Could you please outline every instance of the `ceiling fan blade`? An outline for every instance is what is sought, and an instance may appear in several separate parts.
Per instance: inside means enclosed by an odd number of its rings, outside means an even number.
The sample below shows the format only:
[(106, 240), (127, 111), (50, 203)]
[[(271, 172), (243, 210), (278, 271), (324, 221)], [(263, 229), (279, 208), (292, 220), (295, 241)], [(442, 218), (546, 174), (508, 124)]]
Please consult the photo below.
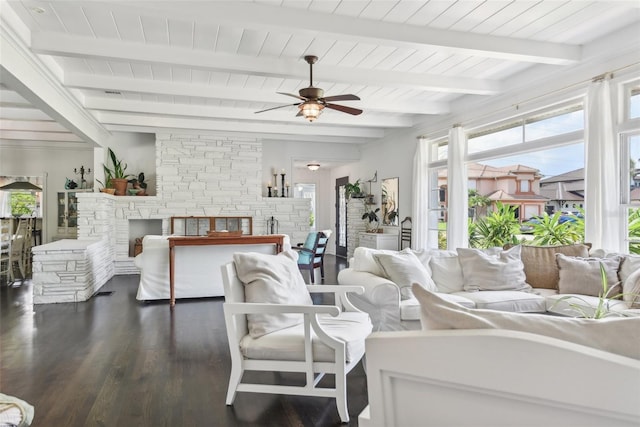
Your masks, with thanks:
[(361, 100), (358, 96), (351, 94), (342, 94), (344, 95), (339, 95), (331, 96), (323, 98), (322, 99), (327, 102), (336, 101), (338, 101)]
[(362, 113), (362, 110), (350, 107), (335, 104), (331, 104), (327, 103), (325, 107), (339, 111), (353, 115), (358, 115)]
[(254, 112), (254, 114), (256, 114), (264, 112), (282, 108), (293, 106), (297, 106), (301, 104), (299, 103), (295, 103), (297, 104), (288, 104), (270, 108)]
[(307, 99), (298, 95), (293, 94), (289, 93), (279, 92), (275, 92), (282, 95), (290, 96), (299, 99), (303, 101), (306, 101)]

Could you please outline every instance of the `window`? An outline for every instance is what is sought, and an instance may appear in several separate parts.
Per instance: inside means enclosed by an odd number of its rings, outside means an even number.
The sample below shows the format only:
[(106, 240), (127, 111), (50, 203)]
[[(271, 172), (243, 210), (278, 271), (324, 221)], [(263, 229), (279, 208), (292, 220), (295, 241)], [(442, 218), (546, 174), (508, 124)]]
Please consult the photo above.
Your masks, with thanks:
[(528, 180), (521, 180), (520, 182), (519, 180), (520, 186), (520, 191), (521, 193), (530, 192), (530, 181)]
[(634, 118), (640, 118), (640, 88), (636, 88), (631, 90), (631, 94), (629, 104), (629, 118), (633, 119)]
[(484, 129), (470, 133), (468, 141), (468, 154), (472, 154), (539, 140), (546, 138), (555, 137), (584, 129), (584, 115), (582, 105), (574, 104), (561, 108), (534, 114), (516, 120), (496, 125), (492, 125)]

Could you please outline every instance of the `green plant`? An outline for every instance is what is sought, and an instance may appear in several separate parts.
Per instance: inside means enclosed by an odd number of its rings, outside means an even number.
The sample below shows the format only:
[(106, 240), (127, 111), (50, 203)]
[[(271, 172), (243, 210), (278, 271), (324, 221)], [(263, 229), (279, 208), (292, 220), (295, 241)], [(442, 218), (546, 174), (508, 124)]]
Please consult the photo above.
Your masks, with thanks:
[(468, 191), (468, 206), (473, 209), (473, 216), (476, 221), (478, 217), (481, 210), (483, 214), (487, 207), (491, 205), (491, 200), (489, 197), (479, 194), (475, 189), (469, 189)]
[(104, 188), (113, 188), (113, 184), (112, 184), (111, 180), (113, 177), (110, 169), (103, 164), (103, 167), (105, 179), (104, 183), (101, 181), (97, 179), (95, 180)]
[(497, 202), (495, 210), (488, 215), (475, 222), (473, 228), (469, 234), (469, 243), (471, 247), (484, 248), (499, 246), (503, 246), (508, 243), (517, 245), (519, 241), (516, 235), (519, 229), (517, 220), (515, 214), (515, 207)]
[(111, 168), (110, 168), (103, 164), (105, 172), (105, 179), (108, 173), (111, 179), (105, 181), (109, 181), (112, 179), (129, 179), (132, 175), (124, 173), (127, 168), (127, 164), (117, 158), (114, 152), (111, 148), (108, 148), (108, 155), (111, 162)]
[(638, 242), (640, 239), (640, 208), (636, 209), (630, 209), (628, 217), (628, 236), (631, 241), (629, 244), (629, 252), (633, 254), (640, 254), (640, 243)]
[(129, 184), (130, 182), (134, 188), (138, 188), (145, 189), (147, 188), (147, 184), (145, 181), (145, 176), (143, 172), (142, 172), (138, 174), (137, 178), (132, 178), (128, 180)]
[(362, 192), (360, 186), (360, 178), (353, 183), (349, 183), (345, 184), (345, 195), (347, 199), (354, 196), (359, 194)]
[(533, 223), (533, 234), (534, 238), (531, 243), (540, 246), (551, 246), (572, 244), (583, 240), (583, 235), (580, 234), (580, 229), (584, 229), (584, 226), (580, 227), (578, 223), (584, 224), (583, 218), (576, 216), (574, 222), (571, 221), (561, 222), (561, 212), (557, 212), (550, 217), (546, 212)]
[(31, 215), (36, 204), (35, 195), (27, 192), (12, 192), (10, 196), (11, 215), (17, 217), (25, 215)]
[(373, 222), (378, 222), (379, 220), (377, 214), (380, 210), (380, 208), (376, 208), (375, 210), (368, 210), (370, 211), (364, 213), (362, 217), (363, 220), (367, 218), (370, 223)]
[(584, 306), (574, 302), (568, 302), (568, 306), (582, 317), (593, 319), (599, 319), (612, 316), (625, 316), (624, 312), (612, 311), (610, 308), (610, 300), (620, 299), (625, 295), (621, 293), (611, 296), (609, 295), (612, 289), (608, 287), (608, 282), (605, 268), (603, 263), (600, 261), (600, 273), (602, 288), (601, 292), (599, 292), (598, 303), (591, 313), (590, 309), (584, 308), (592, 306), (579, 296), (573, 295), (564, 296), (558, 299), (551, 307), (551, 309), (561, 302), (568, 300), (578, 300), (583, 302)]

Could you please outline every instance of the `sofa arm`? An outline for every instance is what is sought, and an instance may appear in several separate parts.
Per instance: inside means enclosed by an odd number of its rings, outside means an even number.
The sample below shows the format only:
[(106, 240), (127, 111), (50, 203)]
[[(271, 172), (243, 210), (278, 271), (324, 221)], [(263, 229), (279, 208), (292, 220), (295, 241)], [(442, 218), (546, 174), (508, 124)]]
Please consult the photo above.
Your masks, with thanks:
[(353, 270), (351, 267), (340, 271), (338, 275), (338, 283), (341, 285), (354, 285), (364, 287), (364, 293), (360, 295), (349, 294), (349, 299), (356, 308), (369, 314), (374, 326), (374, 331), (402, 330), (400, 311), (400, 289), (395, 283), (385, 278), (366, 272)]

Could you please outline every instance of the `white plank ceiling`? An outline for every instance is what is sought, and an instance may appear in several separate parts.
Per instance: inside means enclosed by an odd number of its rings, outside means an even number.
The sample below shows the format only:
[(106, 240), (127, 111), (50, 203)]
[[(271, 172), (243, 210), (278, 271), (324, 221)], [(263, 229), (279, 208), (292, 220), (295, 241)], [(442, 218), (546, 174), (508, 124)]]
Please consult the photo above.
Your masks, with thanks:
[[(640, 24), (640, 1), (518, 1), (306, 0), (206, 1), (82, 1), (2, 0), (2, 36), (22, 38), (27, 52), (68, 95), (89, 121), (106, 131), (162, 132), (167, 131), (239, 132), (269, 139), (362, 143), (378, 138), (395, 129), (415, 126), (429, 116), (449, 113), (452, 102), (462, 97), (483, 97), (502, 93), (507, 81), (528, 68), (542, 64), (551, 70), (582, 62), (584, 46), (616, 30)], [(4, 69), (0, 89), (0, 141), (14, 144), (28, 141), (67, 142), (99, 142), (79, 126), (66, 126), (71, 119), (62, 120), (45, 107), (56, 110), (49, 99), (37, 99)], [(361, 100), (336, 103), (365, 110), (359, 117), (327, 109), (314, 124), (305, 121), (294, 106), (256, 114), (260, 110), (297, 101), (275, 92), (295, 93), (309, 85), (309, 70), (303, 55), (320, 57), (314, 68), (314, 86), (323, 88), (326, 96), (355, 93)]]

